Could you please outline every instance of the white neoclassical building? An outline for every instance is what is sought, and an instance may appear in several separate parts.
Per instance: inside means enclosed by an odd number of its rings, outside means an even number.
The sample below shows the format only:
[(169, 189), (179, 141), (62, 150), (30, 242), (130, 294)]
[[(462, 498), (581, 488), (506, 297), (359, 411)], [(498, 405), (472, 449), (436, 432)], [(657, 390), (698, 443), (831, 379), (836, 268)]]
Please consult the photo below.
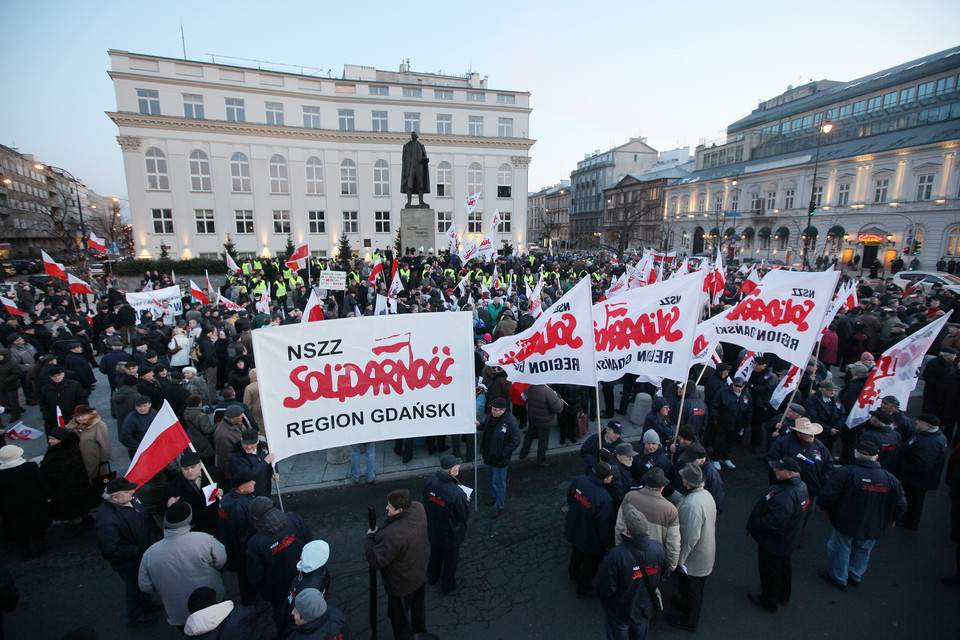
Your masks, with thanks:
[[(175, 59), (109, 50), (117, 108), (107, 115), (119, 126), (137, 256), (157, 256), (163, 244), (172, 258), (216, 257), (228, 233), (240, 256), (272, 255), (283, 249), (289, 236), (295, 244), (309, 239), (313, 255), (331, 256), (343, 233), (362, 257), (393, 244), (406, 198), (400, 191), (401, 148), (417, 130), (430, 158), (431, 191), (424, 200), (435, 211), (436, 249), (448, 247), (443, 234), (452, 219), (463, 240), (481, 236), (492, 211), (498, 208), (502, 221), (496, 232), (496, 245), (525, 246), (529, 153), (529, 92), (490, 89), (478, 74), (448, 75), (412, 72), (406, 61), (397, 73), (347, 64), (340, 78), (320, 69), (267, 70), (261, 67)], [(469, 219), (463, 204), (468, 195), (483, 192), (477, 207)]]

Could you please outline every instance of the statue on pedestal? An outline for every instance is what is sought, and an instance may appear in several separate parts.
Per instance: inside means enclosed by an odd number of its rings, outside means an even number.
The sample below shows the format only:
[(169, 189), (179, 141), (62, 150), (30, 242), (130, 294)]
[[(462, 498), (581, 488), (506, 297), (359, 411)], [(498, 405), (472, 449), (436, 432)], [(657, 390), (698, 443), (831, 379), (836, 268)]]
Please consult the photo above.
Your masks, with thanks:
[(407, 195), (406, 207), (413, 207), (411, 201), (414, 194), (418, 196), (419, 202), (416, 206), (422, 208), (428, 207), (423, 200), (423, 193), (430, 193), (428, 165), (429, 161), (423, 144), (418, 141), (418, 134), (415, 130), (411, 135), (411, 140), (403, 144), (402, 156), (401, 191)]

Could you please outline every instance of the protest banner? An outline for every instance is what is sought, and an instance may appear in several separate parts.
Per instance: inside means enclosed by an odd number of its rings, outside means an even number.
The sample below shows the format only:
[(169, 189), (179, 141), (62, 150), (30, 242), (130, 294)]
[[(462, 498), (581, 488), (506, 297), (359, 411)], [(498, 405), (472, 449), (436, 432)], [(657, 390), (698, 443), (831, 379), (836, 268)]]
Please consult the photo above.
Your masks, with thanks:
[(346, 290), (346, 271), (327, 270), (320, 271), (318, 279), (318, 287), (322, 289), (333, 290)]
[(181, 292), (178, 285), (173, 285), (165, 288), (151, 291), (135, 292), (128, 292), (126, 295), (127, 302), (134, 308), (138, 315), (145, 310), (149, 310), (153, 312), (160, 308), (163, 300), (167, 300), (176, 315), (182, 314), (182, 305)]
[(306, 452), (353, 444), (422, 436), (475, 432), (475, 389), (472, 321), (468, 312), (381, 316), (282, 326), (253, 333), (253, 347), (257, 365), (267, 442), (278, 460)]

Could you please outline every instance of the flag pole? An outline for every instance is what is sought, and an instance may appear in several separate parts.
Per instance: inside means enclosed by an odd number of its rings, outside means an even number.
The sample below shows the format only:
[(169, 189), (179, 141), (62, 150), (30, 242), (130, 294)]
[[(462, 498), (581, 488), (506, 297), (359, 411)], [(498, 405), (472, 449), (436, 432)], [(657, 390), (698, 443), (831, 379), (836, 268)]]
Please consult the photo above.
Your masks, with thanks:
[[(200, 465), (203, 473), (207, 479), (210, 484), (216, 484), (201, 459)], [(190, 451), (197, 453), (193, 443), (191, 442), (189, 446)]]
[[(282, 494), (279, 479), (276, 479), (276, 485), (279, 505), (282, 512), (285, 512), (282, 499)], [(274, 473), (279, 477), (278, 462), (273, 465), (274, 467)]]

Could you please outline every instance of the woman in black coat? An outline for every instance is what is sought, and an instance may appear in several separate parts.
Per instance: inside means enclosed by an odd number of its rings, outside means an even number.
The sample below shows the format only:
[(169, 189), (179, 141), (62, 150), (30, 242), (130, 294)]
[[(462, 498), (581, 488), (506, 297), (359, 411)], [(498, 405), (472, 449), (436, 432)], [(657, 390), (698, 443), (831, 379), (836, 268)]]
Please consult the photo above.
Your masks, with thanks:
[(21, 557), (26, 558), (42, 554), (46, 551), (44, 533), (51, 523), (47, 502), (51, 494), (51, 489), (36, 463), (26, 461), (23, 457), (23, 450), (15, 445), (6, 445), (0, 449), (0, 516), (2, 520), (4, 537), (15, 546)]
[(556, 384), (552, 386), (560, 396), (564, 403), (562, 411), (558, 416), (558, 428), (561, 446), (567, 443), (577, 444), (577, 420), (582, 407), (582, 386), (567, 384)]
[(56, 427), (50, 431), (48, 438), (49, 447), (40, 465), (41, 473), (52, 489), (52, 498), (50, 502), (50, 514), (54, 520), (68, 521), (72, 527), (79, 528), (91, 507), (92, 497), (90, 481), (80, 452), (78, 435), (64, 428)]
[(246, 358), (242, 356), (238, 356), (233, 361), (232, 367), (227, 377), (227, 384), (233, 387), (238, 398), (242, 398), (244, 393), (245, 388), (249, 385), (250, 381), (249, 369), (247, 367), (247, 363)]

